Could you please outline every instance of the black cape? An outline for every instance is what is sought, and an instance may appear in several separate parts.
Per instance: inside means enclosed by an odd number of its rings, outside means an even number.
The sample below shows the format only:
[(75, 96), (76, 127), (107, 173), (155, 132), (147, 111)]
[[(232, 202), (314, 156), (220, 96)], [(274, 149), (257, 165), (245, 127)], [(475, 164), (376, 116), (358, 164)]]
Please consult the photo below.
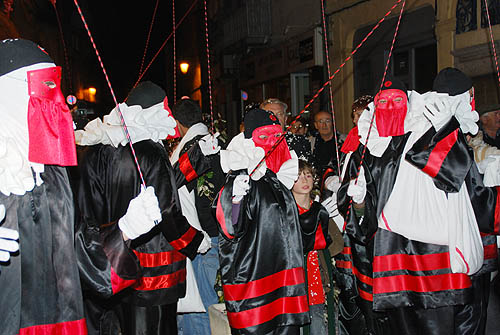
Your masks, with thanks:
[(6, 196), (0, 193), (0, 203), (6, 206), (6, 217), (2, 227), (19, 230), (20, 249), (18, 254), (12, 255), (10, 263), (0, 265), (0, 316), (0, 334), (34, 333), (39, 334), (86, 334), (87, 330), (83, 310), (82, 296), (74, 247), (74, 215), (73, 198), (65, 168), (61, 167), (45, 165), (45, 171), (40, 175), (44, 182), (22, 196), (14, 195)]

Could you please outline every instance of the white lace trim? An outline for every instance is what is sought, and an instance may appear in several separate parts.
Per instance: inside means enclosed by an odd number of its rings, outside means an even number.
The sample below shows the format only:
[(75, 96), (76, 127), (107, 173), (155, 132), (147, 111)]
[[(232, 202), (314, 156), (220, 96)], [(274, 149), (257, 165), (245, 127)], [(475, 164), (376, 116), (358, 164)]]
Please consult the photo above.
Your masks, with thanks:
[(104, 116), (103, 121), (97, 118), (88, 123), (83, 130), (79, 130), (75, 131), (75, 138), (76, 144), (84, 146), (99, 144), (109, 144), (117, 147), (128, 143), (124, 130), (121, 124), (120, 117), (117, 108), (119, 107), (124, 119), (133, 144), (134, 143), (149, 139), (158, 142), (164, 139), (169, 135), (175, 135), (176, 121), (164, 107), (162, 102), (145, 109), (138, 105), (129, 106), (125, 103), (121, 103), (111, 111), (108, 115)]

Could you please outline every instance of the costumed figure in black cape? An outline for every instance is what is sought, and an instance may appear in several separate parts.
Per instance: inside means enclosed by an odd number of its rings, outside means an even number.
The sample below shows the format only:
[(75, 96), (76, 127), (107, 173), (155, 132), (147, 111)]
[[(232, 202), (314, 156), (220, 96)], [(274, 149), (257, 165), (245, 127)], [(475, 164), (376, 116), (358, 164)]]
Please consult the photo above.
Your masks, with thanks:
[(244, 119), (245, 129), (230, 142), (226, 150), (221, 150), (221, 167), (228, 175), (226, 183), (216, 199), (216, 217), (220, 227), (219, 242), (219, 251), (223, 289), (229, 323), (234, 334), (299, 334), (299, 326), (309, 322), (309, 313), (304, 272), (303, 247), (297, 207), (290, 190), (298, 174), (298, 159), (295, 153), (289, 150), (284, 138), (259, 167), (258, 164), (281, 136), (282, 130), (275, 115), (260, 109), (253, 109), (247, 112)]
[(81, 290), (74, 248), (74, 211), (73, 198), (65, 166), (75, 166), (77, 162), (71, 115), (61, 91), (61, 70), (41, 47), (30, 41), (20, 39), (0, 41), (0, 115), (0, 203), (6, 206), (6, 216), (2, 227), (19, 231), (19, 253), (11, 255), (9, 263), (2, 264), (0, 276), (0, 334), (86, 334), (87, 330), (84, 315)]
[[(181, 212), (177, 189), (204, 172), (209, 166), (209, 159), (204, 156), (218, 151), (217, 141), (210, 134), (180, 157), (172, 168), (161, 140), (176, 134), (176, 123), (171, 115), (165, 92), (158, 86), (150, 82), (142, 82), (131, 92), (126, 102), (119, 105), (101, 120), (96, 119), (87, 124), (84, 130), (75, 132), (77, 144), (86, 147), (79, 158), (79, 183), (76, 191), (80, 214), (77, 232), (77, 252), (81, 278), (83, 283), (86, 310), (90, 333), (113, 334), (177, 334), (176, 307), (178, 299), (184, 296), (186, 285), (186, 257), (194, 258), (202, 244), (203, 236), (201, 232), (191, 227)], [(123, 115), (147, 188), (141, 191), (141, 179), (118, 115), (118, 106)]]
[[(469, 90), (471, 83), (459, 84), (459, 89), (451, 90), (453, 84), (447, 83), (448, 93), (429, 92), (421, 95), (413, 91), (407, 92), (402, 82), (389, 76), (384, 82), (382, 89), (362, 115), (358, 123), (361, 145), (351, 156), (343, 184), (338, 192), (339, 209), (346, 219), (344, 258), (336, 262), (345, 288), (362, 309), (367, 325), (367, 333), (382, 334), (480, 334), (485, 307), (480, 296), (482, 283), (473, 279), (495, 266), (489, 254), (492, 249), (480, 234), (499, 233), (499, 206), (498, 189), (485, 187), (473, 159), (471, 149), (467, 146), (464, 134), (477, 132), (477, 113), (471, 109)], [(365, 144), (367, 151), (360, 169), (360, 161)], [(373, 113), (375, 117), (367, 140)], [(439, 73), (435, 83), (441, 81)]]

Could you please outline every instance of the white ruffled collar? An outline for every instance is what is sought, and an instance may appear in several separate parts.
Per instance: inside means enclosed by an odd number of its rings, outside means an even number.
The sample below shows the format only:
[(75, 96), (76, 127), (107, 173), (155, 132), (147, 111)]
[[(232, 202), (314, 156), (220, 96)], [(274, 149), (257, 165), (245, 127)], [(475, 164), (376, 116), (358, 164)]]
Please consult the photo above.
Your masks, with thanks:
[[(176, 121), (163, 106), (162, 102), (145, 109), (138, 105), (128, 106), (125, 102), (118, 105), (123, 116), (133, 143), (149, 139), (158, 142), (164, 139), (169, 135), (175, 135)], [(126, 145), (128, 142), (123, 129), (118, 111), (116, 106), (108, 115), (104, 116), (103, 121), (97, 118), (89, 122), (84, 129), (75, 131), (75, 141), (77, 145), (86, 146), (98, 144), (109, 144), (117, 147), (120, 145)]]
[(11, 194), (22, 195), (43, 183), (41, 175), (44, 171), (44, 164), (30, 162), (28, 158), (29, 146), (28, 115), (28, 107), (29, 99), (27, 77), (27, 71), (36, 70), (56, 66), (52, 63), (39, 63), (17, 69), (6, 74), (0, 77), (0, 113), (2, 116), (2, 122), (0, 122), (0, 192), (7, 196)]
[(179, 155), (185, 144), (194, 138), (199, 135), (207, 135), (208, 133), (208, 129), (206, 125), (200, 122), (195, 124), (190, 127), (189, 128), (173, 152), (170, 158), (170, 162), (172, 165), (176, 163), (179, 159)]
[[(246, 169), (248, 174), (252, 172), (260, 161), (264, 158), (265, 154), (264, 149), (255, 146), (253, 140), (244, 138), (244, 134), (240, 133), (231, 140), (226, 150), (220, 150), (220, 161), (222, 170), (227, 174), (230, 170), (234, 171)], [(282, 164), (277, 174), (277, 178), (290, 190), (298, 177), (298, 158), (295, 152), (291, 150), (291, 158)], [(255, 172), (250, 176), (254, 180), (259, 180), (266, 173), (267, 167), (264, 161)]]

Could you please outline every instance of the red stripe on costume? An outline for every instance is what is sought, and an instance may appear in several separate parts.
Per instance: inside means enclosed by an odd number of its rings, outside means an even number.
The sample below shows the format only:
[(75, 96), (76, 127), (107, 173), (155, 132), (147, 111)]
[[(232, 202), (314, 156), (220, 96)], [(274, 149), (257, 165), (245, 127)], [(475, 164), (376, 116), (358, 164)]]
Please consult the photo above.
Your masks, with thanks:
[(189, 182), (193, 180), (198, 177), (198, 176), (191, 163), (188, 156), (188, 153), (184, 153), (179, 159), (179, 167), (181, 171), (185, 177), (188, 183)]
[(381, 213), (382, 218), (387, 229), (388, 230), (392, 232), (392, 231), (389, 226), (388, 223), (388, 222), (385, 216), (383, 210)]
[(465, 259), (465, 258), (460, 250), (461, 249), (456, 248), (456, 251), (462, 259), (466, 266), (466, 273), (468, 274), (470, 270), (469, 266), (466, 260)]
[(298, 268), (289, 269), (281, 271), (263, 278), (248, 282), (243, 284), (223, 285), (224, 297), (226, 301), (236, 301), (245, 299), (249, 299), (261, 296), (283, 287), (296, 285), (305, 283), (304, 271), (303, 267), (296, 267)]
[(363, 290), (358, 287), (358, 290), (359, 296), (365, 300), (372, 301), (373, 303), (373, 294), (370, 293)]
[(342, 251), (342, 254), (351, 255), (352, 255), (351, 248), (352, 247), (344, 247)]
[(173, 287), (180, 283), (185, 282), (186, 278), (186, 268), (177, 271), (173, 273), (154, 277), (143, 277), (139, 280), (139, 284), (134, 287), (135, 290), (142, 291), (147, 291), (160, 289), (169, 288)]
[(314, 249), (316, 250), (320, 250), (326, 248), (326, 241), (323, 232), (321, 224), (318, 224), (318, 225), (315, 236)]
[(184, 235), (182, 235), (179, 239), (169, 242), (169, 243), (174, 249), (179, 250), (183, 249), (184, 248), (190, 243), (191, 243), (193, 239), (198, 231), (194, 228), (190, 227)]
[(497, 236), (498, 235), (500, 234), (500, 186), (496, 186), (497, 196), (495, 209), (494, 224), (494, 232)]
[(186, 259), (186, 256), (185, 256), (176, 250), (169, 251), (165, 252), (151, 253), (143, 253), (133, 250), (135, 254), (139, 260), (141, 266), (149, 268), (152, 267), (157, 267), (172, 264), (179, 261)]
[(451, 133), (443, 139), (437, 143), (435, 147), (430, 154), (426, 166), (421, 170), (430, 176), (434, 178), (438, 173), (446, 157), (453, 146), (456, 142), (458, 135), (458, 129), (457, 129)]
[(246, 328), (259, 325), (271, 320), (279, 315), (286, 314), (295, 314), (307, 312), (309, 309), (306, 296), (297, 296), (293, 297), (285, 297), (277, 299), (266, 305), (239, 312), (228, 312), (227, 315), (231, 327), (238, 329)]
[(376, 256), (375, 255), (373, 265), (373, 272), (379, 272), (400, 270), (421, 271), (426, 271), (450, 268), (449, 252), (421, 255), (396, 254), (392, 255)]
[(114, 270), (111, 266), (110, 276), (113, 295), (128, 287), (134, 285), (137, 281), (137, 279), (127, 280), (122, 279)]
[(424, 276), (398, 275), (378, 278), (374, 278), (373, 293), (375, 294), (379, 294), (403, 291), (425, 292), (429, 292), (464, 289), (471, 286), (470, 278), (466, 274), (456, 273), (447, 274)]
[(326, 181), (326, 177), (329, 173), (333, 173), (335, 171), (331, 168), (327, 168), (325, 172), (324, 172), (322, 177), (321, 182), (320, 192), (323, 192), (324, 186), (324, 182)]
[(216, 218), (224, 234), (227, 238), (232, 239), (234, 238), (234, 236), (230, 235), (228, 231), (226, 226), (226, 222), (225, 218), (220, 199), (221, 198), (224, 187), (222, 187), (219, 193), (219, 196), (217, 201), (216, 212)]
[(340, 268), (351, 269), (354, 275), (362, 282), (368, 285), (372, 286), (373, 284), (373, 278), (372, 278), (361, 273), (359, 271), (356, 267), (354, 267), (351, 261), (341, 261), (337, 260), (335, 264), (337, 268)]
[(360, 137), (358, 132), (358, 128), (357, 126), (352, 128), (350, 132), (348, 134), (341, 148), (341, 152), (346, 153), (352, 152), (356, 150), (357, 150), (358, 147), (360, 143)]
[(20, 329), (19, 331), (19, 335), (76, 335), (87, 335), (87, 328), (85, 319), (79, 319), (81, 320), (70, 321), (52, 324), (38, 325)]
[(484, 248), (484, 260), (495, 259), (496, 259), (498, 254), (497, 249), (497, 245), (495, 244), (491, 244), (489, 245), (485, 245)]

